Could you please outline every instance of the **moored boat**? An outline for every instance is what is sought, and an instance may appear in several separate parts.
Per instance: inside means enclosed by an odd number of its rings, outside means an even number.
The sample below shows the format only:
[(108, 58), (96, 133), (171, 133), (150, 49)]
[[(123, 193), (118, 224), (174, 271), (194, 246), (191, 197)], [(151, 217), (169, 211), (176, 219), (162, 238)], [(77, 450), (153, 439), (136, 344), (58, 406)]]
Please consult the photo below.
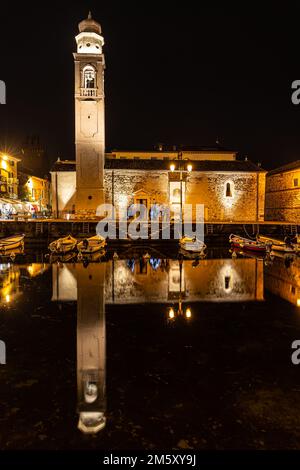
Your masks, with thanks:
[(24, 239), (25, 235), (23, 234), (19, 234), (21, 235), (15, 235), (0, 239), (0, 252), (4, 253), (9, 251), (11, 252), (16, 249), (25, 247), (24, 246)]
[(234, 234), (229, 235), (229, 242), (230, 242), (232, 246), (237, 247), (243, 250), (259, 252), (266, 252), (266, 244), (262, 242), (255, 240), (248, 239)]
[(59, 239), (54, 241), (49, 244), (49, 249), (51, 253), (62, 254), (68, 253), (75, 250), (77, 244), (77, 240), (70, 235), (68, 235), (68, 236), (60, 238)]
[(85, 239), (78, 243), (77, 248), (79, 252), (79, 253), (86, 254), (91, 254), (99, 251), (104, 249), (106, 242), (105, 238), (98, 234), (94, 236), (86, 239)]
[(292, 253), (299, 252), (300, 250), (300, 246), (298, 242), (297, 244), (297, 238), (295, 239), (295, 243), (294, 243), (292, 238), (290, 239), (286, 237), (285, 240), (275, 239), (275, 238), (259, 235), (257, 238), (257, 240), (263, 243), (265, 243), (268, 248), (273, 251), (277, 251), (287, 253)]
[(182, 250), (192, 253), (202, 253), (206, 250), (206, 246), (204, 242), (194, 237), (193, 238), (184, 236), (180, 239), (179, 243)]

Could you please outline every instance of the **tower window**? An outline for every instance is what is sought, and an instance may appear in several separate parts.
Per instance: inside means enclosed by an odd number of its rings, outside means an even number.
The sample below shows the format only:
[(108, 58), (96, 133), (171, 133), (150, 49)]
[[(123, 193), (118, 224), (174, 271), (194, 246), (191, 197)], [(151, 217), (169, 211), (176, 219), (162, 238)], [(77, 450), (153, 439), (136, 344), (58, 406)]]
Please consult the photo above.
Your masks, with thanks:
[(96, 74), (95, 69), (91, 66), (86, 66), (83, 71), (83, 84), (84, 88), (96, 88)]
[(298, 187), (299, 183), (298, 178), (295, 178), (294, 181), (294, 187)]

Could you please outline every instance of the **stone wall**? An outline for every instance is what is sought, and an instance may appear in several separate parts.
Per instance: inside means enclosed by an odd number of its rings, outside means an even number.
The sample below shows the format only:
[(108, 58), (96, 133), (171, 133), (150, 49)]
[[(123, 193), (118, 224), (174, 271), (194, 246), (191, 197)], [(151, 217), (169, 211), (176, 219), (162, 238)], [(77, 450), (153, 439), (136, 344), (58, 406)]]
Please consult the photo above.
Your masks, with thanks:
[(73, 209), (75, 204), (76, 192), (76, 173), (72, 171), (61, 171), (59, 172), (51, 172), (51, 179), (52, 201), (52, 210), (54, 217), (62, 217), (65, 213), (69, 212), (71, 213)]
[[(264, 219), (265, 173), (219, 173), (213, 172), (207, 173), (195, 171), (188, 175), (186, 181), (186, 203), (195, 205), (196, 203), (205, 205), (205, 221), (234, 221), (252, 222)], [(169, 177), (170, 173), (166, 171), (122, 170), (105, 170), (105, 198), (106, 202), (112, 203), (112, 186), (114, 186), (114, 203), (123, 207), (134, 203), (137, 198), (147, 198), (151, 204), (154, 200), (160, 204), (169, 204)], [(229, 181), (233, 197), (226, 197), (226, 185)]]
[[(227, 173), (215, 173), (217, 172), (205, 173), (195, 172), (188, 177), (187, 186), (186, 202), (194, 204), (202, 202), (205, 206), (205, 221), (246, 221), (252, 222), (257, 220), (264, 220), (264, 205), (265, 177), (265, 173), (237, 173), (233, 174)], [(228, 182), (230, 185), (232, 196), (227, 198), (226, 194), (226, 186)]]
[[(271, 175), (267, 175), (266, 186), (266, 199), (265, 206), (266, 220), (279, 221), (285, 221), (299, 223), (300, 217), (300, 171), (298, 170), (287, 172)], [(294, 179), (298, 178), (298, 187), (294, 187)]]
[[(160, 171), (126, 170), (105, 170), (105, 179), (104, 183), (105, 191), (105, 201), (112, 204), (112, 192), (114, 192), (114, 205), (119, 206), (128, 206), (134, 203), (136, 199), (148, 197), (150, 205), (154, 201), (159, 204), (168, 204), (168, 171)], [(114, 187), (114, 191), (112, 190), (112, 186)]]

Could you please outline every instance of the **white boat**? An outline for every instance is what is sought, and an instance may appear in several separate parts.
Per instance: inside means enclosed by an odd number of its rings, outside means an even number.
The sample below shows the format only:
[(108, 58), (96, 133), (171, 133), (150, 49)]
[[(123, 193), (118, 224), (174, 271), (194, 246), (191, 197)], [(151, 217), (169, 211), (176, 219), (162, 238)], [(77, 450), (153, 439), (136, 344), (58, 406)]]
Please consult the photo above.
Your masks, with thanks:
[(24, 248), (24, 239), (25, 235), (24, 234), (20, 234), (20, 235), (11, 236), (4, 238), (0, 239), (0, 252), (4, 253), (10, 251), (20, 248)]
[(203, 242), (195, 237), (193, 238), (184, 236), (180, 239), (179, 244), (180, 244), (180, 248), (188, 252), (199, 253), (203, 253), (206, 249), (207, 248), (204, 242)]
[(68, 236), (60, 238), (59, 239), (54, 241), (49, 244), (49, 249), (51, 253), (62, 254), (68, 253), (75, 250), (77, 244), (77, 240), (70, 235), (68, 235)]
[(106, 240), (100, 235), (95, 235), (95, 236), (85, 239), (82, 241), (78, 243), (77, 248), (79, 252), (79, 253), (86, 254), (90, 254), (103, 250), (106, 244)]

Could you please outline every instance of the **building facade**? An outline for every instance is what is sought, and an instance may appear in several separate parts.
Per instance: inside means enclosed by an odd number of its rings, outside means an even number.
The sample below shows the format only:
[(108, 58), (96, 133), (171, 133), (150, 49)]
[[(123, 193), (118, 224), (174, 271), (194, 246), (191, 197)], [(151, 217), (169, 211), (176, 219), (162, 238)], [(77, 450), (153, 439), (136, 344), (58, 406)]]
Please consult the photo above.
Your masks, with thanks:
[(19, 197), (22, 201), (29, 202), (35, 207), (36, 212), (46, 211), (50, 209), (50, 197), (51, 193), (50, 188), (50, 181), (45, 178), (41, 178), (30, 174), (30, 173), (22, 171), (23, 172), (19, 172)]
[(18, 198), (18, 183), (19, 185), (18, 176), (18, 170), (17, 166), (20, 159), (12, 156), (0, 153), (0, 197), (3, 198), (13, 199), (13, 200)]
[(123, 209), (134, 203), (143, 203), (148, 209), (154, 203), (166, 206), (173, 214), (177, 213), (184, 204), (192, 204), (194, 216), (197, 204), (204, 204), (204, 216), (206, 221), (255, 222), (264, 219), (265, 173), (259, 166), (247, 160), (238, 160), (236, 153), (219, 147), (196, 150), (183, 149), (179, 151), (174, 147), (167, 149), (161, 146), (155, 151), (115, 151), (105, 154), (104, 79), (105, 64), (102, 49), (104, 42), (100, 26), (89, 14), (88, 18), (79, 24), (79, 33), (76, 37), (77, 51), (74, 55), (75, 63), (75, 129), (76, 161), (57, 161), (51, 170), (52, 186), (52, 209), (54, 217), (88, 217), (95, 216), (97, 208), (101, 203), (107, 202)]
[(279, 221), (283, 221), (299, 223), (300, 217), (300, 160), (294, 162), (275, 169), (267, 173), (266, 182), (266, 191), (265, 206), (266, 220)]

